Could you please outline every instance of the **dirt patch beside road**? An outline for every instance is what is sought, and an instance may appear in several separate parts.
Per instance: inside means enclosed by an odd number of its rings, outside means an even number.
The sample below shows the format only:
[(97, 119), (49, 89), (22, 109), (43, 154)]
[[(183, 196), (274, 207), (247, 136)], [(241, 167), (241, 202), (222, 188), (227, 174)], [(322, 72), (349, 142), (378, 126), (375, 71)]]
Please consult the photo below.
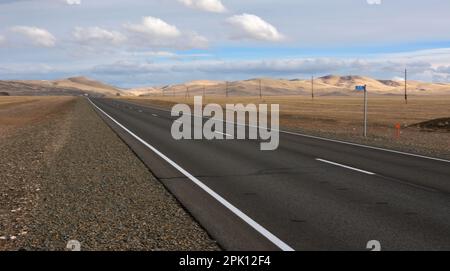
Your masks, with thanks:
[[(0, 140), (0, 250), (63, 250), (69, 240), (77, 240), (81, 242), (83, 250), (217, 250), (218, 246), (151, 174), (129, 149), (96, 114), (86, 100), (79, 98), (66, 98), (61, 104), (56, 100), (38, 101), (27, 104), (35, 109), (28, 108), (30, 117), (53, 106), (54, 110), (38, 119), (32, 118), (27, 123), (11, 128)], [(9, 116), (17, 116), (17, 112)], [(0, 122), (0, 127), (6, 126)]]

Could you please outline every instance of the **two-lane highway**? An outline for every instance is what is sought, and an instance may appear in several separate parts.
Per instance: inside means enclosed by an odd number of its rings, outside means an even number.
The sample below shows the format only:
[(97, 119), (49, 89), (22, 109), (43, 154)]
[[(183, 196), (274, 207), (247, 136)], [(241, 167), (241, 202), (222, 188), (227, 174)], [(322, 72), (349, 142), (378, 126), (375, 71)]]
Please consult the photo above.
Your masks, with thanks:
[(276, 249), (291, 250), (364, 250), (368, 241), (375, 240), (380, 242), (383, 250), (450, 250), (450, 161), (434, 159), (283, 132), (280, 136), (280, 146), (277, 151), (261, 152), (259, 141), (243, 140), (174, 140), (171, 135), (171, 127), (176, 118), (170, 116), (169, 111), (112, 99), (93, 99), (92, 103), (98, 112), (147, 165), (150, 169), (187, 209), (226, 250), (269, 250)]

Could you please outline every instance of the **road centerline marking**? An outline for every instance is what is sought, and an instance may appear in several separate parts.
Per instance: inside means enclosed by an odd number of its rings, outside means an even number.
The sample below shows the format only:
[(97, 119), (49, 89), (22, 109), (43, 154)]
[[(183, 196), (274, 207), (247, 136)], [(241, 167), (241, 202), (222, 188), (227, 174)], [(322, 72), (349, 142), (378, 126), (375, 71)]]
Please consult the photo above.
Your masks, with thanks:
[(316, 160), (321, 162), (337, 166), (352, 170), (363, 173), (370, 175), (376, 175), (375, 173), (360, 169), (345, 165), (330, 161), (318, 158), (316, 158)]
[(204, 191), (241, 219), (251, 227), (280, 249), (284, 251), (294, 251), (294, 249), (284, 242), (261, 225), (248, 216), (243, 212), (214, 191), (202, 182), (191, 174), (162, 153), (157, 149), (135, 134), (104, 111), (94, 103), (88, 98), (89, 102), (98, 110), (103, 114), (110, 119), (117, 125), (129, 134), (172, 166), (198, 186)]

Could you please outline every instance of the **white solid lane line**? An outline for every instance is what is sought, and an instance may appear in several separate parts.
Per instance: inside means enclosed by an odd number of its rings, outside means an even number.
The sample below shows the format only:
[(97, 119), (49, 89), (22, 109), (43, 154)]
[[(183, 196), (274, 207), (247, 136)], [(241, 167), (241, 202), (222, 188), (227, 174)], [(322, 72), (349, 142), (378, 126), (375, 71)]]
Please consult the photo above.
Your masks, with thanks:
[(316, 160), (322, 162), (333, 165), (341, 167), (352, 170), (367, 174), (372, 175), (376, 175), (375, 173), (359, 169), (352, 167), (337, 163), (322, 159), (316, 158)]
[(211, 189), (187, 171), (173, 161), (154, 147), (129, 130), (125, 126), (121, 124), (96, 105), (88, 98), (88, 99), (93, 106), (111, 120), (117, 125), (148, 148), (167, 162), (188, 178), (194, 183), (211, 196), (219, 202), (229, 210), (240, 218), (250, 226), (262, 235), (279, 248), (284, 251), (294, 251), (294, 249), (285, 243), (280, 239), (266, 229), (244, 213), (225, 199)]

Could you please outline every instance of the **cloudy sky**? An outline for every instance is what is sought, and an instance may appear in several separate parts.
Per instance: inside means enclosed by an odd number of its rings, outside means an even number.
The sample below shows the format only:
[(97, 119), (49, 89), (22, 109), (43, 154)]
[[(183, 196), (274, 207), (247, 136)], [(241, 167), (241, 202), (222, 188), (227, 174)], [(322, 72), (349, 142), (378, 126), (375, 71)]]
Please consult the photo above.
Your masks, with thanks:
[(132, 87), (144, 85), (162, 85), (201, 79), (235, 80), (257, 77), (300, 78), (330, 74), (356, 74), (388, 79), (399, 78), (407, 67), (413, 79), (450, 83), (450, 0), (220, 0), (0, 0), (0, 79), (56, 79), (70, 76), (83, 75), (123, 87)]

